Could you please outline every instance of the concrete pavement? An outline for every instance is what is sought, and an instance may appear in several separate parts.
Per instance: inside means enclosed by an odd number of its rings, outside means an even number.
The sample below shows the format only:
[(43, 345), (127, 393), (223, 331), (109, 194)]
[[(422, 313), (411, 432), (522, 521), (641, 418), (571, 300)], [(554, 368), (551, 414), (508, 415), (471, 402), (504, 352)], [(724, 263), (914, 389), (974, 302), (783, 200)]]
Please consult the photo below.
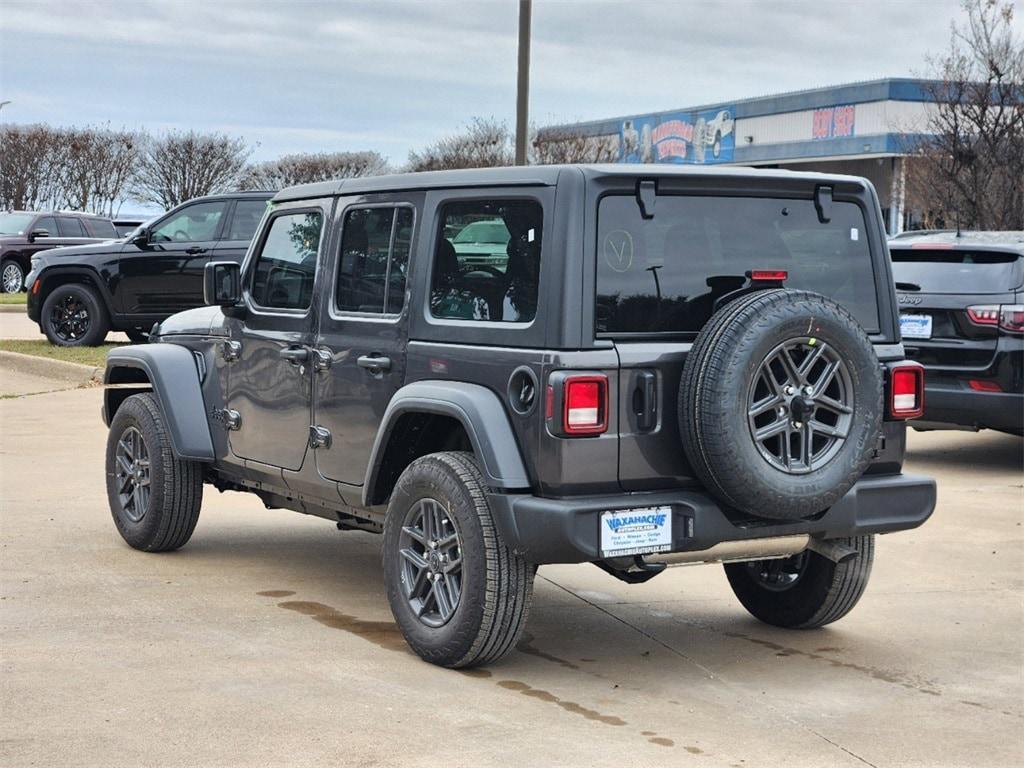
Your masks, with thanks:
[(541, 567), (526, 639), (509, 658), (488, 670), (461, 674), (432, 667), (408, 653), (391, 619), (381, 583), (379, 539), (369, 534), (336, 531), (328, 522), (262, 506), (255, 497), (207, 489), (202, 516), (192, 541), (176, 554), (148, 555), (127, 548), (113, 527), (105, 498), (99, 388), (0, 400), (0, 766), (293, 766), (338, 765), (468, 766), (636, 765), (755, 766), (1012, 766), (1024, 761), (1024, 661), (1022, 440), (988, 433), (911, 434), (911, 470), (940, 478), (940, 506), (931, 521), (917, 531), (880, 537), (872, 581), (860, 605), (845, 619), (821, 631), (789, 632), (760, 625), (733, 598), (720, 567), (676, 568), (644, 585), (626, 586), (589, 565)]

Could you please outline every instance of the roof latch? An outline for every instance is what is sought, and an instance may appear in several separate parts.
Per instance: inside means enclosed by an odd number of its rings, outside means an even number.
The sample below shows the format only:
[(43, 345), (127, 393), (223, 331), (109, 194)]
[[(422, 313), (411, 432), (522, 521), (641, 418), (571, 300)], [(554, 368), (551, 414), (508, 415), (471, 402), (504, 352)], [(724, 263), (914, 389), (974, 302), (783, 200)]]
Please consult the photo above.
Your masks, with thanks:
[(820, 223), (830, 223), (832, 216), (833, 194), (833, 188), (830, 186), (817, 186), (815, 190), (814, 202), (818, 219)]
[(655, 180), (641, 180), (637, 182), (636, 199), (643, 219), (650, 219), (654, 218), (654, 214), (656, 198), (657, 193)]

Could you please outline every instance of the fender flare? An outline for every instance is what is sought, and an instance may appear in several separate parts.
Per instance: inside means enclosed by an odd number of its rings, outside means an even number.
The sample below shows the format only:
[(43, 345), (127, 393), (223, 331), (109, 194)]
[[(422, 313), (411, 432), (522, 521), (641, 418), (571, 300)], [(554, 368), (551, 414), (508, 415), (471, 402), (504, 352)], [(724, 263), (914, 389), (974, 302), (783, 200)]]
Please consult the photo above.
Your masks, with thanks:
[[(179, 458), (204, 462), (214, 462), (215, 455), (196, 363), (191, 350), (179, 345), (157, 343), (122, 347), (108, 353), (107, 364), (104, 376), (104, 384), (117, 383), (115, 372), (121, 369), (138, 369), (145, 372), (162, 410), (175, 455)], [(117, 390), (107, 389), (104, 394), (103, 418), (108, 427), (120, 402), (112, 396)]]
[(467, 433), (487, 485), (492, 488), (510, 491), (528, 489), (531, 485), (508, 414), (497, 395), (484, 386), (462, 382), (429, 380), (411, 383), (400, 388), (391, 399), (380, 424), (373, 446), (363, 488), (363, 504), (368, 504), (377, 480), (380, 463), (384, 456), (394, 427), (402, 415), (411, 412), (437, 414), (451, 417), (460, 422)]

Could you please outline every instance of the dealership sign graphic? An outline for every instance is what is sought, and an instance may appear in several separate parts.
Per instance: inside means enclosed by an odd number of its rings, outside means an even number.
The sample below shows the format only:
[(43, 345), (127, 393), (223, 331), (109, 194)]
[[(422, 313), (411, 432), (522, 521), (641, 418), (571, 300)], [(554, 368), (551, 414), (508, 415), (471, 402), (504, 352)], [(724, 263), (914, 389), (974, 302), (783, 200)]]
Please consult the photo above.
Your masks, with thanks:
[(850, 137), (854, 135), (855, 125), (855, 108), (852, 104), (818, 109), (813, 112), (812, 121), (812, 139), (817, 140)]
[(691, 112), (652, 116), (640, 116), (623, 119), (620, 129), (620, 162), (637, 163), (713, 164), (733, 161), (735, 148), (734, 122), (735, 107), (727, 107), (703, 112)]

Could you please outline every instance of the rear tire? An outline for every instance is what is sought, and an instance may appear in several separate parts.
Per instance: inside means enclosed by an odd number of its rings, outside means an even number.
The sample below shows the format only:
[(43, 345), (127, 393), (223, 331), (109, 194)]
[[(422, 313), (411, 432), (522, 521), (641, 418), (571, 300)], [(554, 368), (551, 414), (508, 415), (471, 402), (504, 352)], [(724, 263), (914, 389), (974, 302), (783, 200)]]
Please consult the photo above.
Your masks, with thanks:
[(40, 324), (44, 333), (52, 344), (65, 347), (80, 346), (97, 346), (103, 342), (110, 328), (110, 323), (104, 306), (95, 289), (88, 285), (73, 283), (58, 286), (50, 292), (43, 304), (40, 317)]
[(386, 593), (396, 621), (410, 647), (425, 661), (449, 668), (463, 668), (492, 663), (511, 651), (520, 637), (528, 615), (535, 568), (513, 552), (503, 541), (495, 526), (485, 494), (484, 480), (471, 454), (460, 452), (441, 452), (417, 459), (401, 474), (388, 506), (384, 533), (383, 558)]
[(152, 552), (172, 551), (183, 546), (192, 535), (200, 513), (203, 492), (202, 469), (198, 462), (178, 459), (174, 453), (161, 409), (154, 395), (146, 393), (128, 397), (117, 411), (110, 425), (106, 454), (106, 479), (109, 504), (115, 525), (123, 538), (132, 548)]
[(809, 550), (789, 558), (726, 564), (724, 568), (730, 585), (743, 606), (754, 616), (767, 624), (787, 628), (809, 629), (823, 626), (844, 617), (857, 603), (865, 591), (872, 567), (874, 551), (874, 535), (840, 539), (835, 542), (857, 551), (856, 555), (839, 564)]

